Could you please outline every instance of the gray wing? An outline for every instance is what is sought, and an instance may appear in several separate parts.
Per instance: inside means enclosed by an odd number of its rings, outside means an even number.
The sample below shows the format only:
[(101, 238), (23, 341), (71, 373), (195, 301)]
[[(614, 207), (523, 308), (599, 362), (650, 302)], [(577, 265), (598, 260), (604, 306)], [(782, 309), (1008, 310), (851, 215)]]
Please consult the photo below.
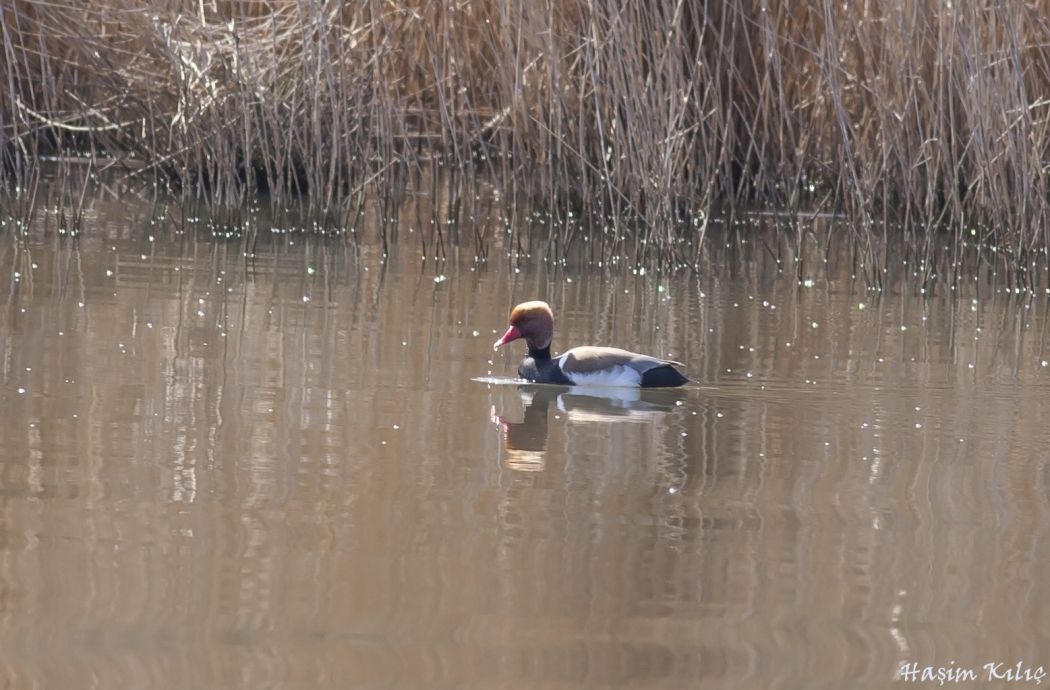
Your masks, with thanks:
[(665, 360), (616, 348), (592, 346), (582, 346), (571, 349), (558, 357), (561, 369), (567, 374), (587, 374), (609, 369), (619, 366), (627, 366), (641, 374), (660, 366), (671, 365), (684, 366), (672, 360)]

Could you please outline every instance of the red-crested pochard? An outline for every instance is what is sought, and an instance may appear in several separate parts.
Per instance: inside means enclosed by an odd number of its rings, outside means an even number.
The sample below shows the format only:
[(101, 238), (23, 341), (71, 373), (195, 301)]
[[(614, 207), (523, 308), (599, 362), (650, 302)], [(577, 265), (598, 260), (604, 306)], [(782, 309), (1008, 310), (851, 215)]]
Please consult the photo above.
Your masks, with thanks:
[(519, 304), (512, 310), (509, 327), (502, 337), (494, 343), (494, 350), (517, 339), (525, 339), (529, 352), (518, 368), (519, 377), (537, 383), (569, 385), (589, 385), (655, 387), (676, 387), (687, 383), (688, 379), (673, 367), (683, 364), (615, 348), (588, 346), (576, 347), (552, 359), (550, 351), (554, 325), (553, 314), (548, 304), (542, 301), (530, 301)]

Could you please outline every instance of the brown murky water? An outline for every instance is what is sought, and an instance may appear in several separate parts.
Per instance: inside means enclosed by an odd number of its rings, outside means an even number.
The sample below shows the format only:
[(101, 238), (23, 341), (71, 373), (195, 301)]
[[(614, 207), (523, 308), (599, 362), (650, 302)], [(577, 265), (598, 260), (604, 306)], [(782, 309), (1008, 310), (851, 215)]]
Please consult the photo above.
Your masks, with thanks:
[[(666, 276), (493, 262), (475, 267), (472, 252), (423, 265), (411, 241), (382, 263), (376, 249), (295, 236), (264, 237), (249, 261), (242, 244), (158, 229), (101, 204), (80, 242), (44, 235), (22, 242), (0, 236), (0, 680), (3, 687), (280, 688), (482, 688), (891, 687), (903, 663), (977, 669), (990, 662), (1050, 667), (1050, 573), (1048, 301), (979, 288), (925, 298), (902, 286), (878, 297), (849, 280), (849, 265), (812, 261), (811, 286), (776, 271), (769, 253), (750, 244), (714, 249), (703, 270)], [(559, 316), (555, 348), (588, 343), (614, 344), (682, 360), (697, 385), (674, 392), (589, 391), (507, 385), (522, 349), (490, 350), (513, 302), (546, 298)]]

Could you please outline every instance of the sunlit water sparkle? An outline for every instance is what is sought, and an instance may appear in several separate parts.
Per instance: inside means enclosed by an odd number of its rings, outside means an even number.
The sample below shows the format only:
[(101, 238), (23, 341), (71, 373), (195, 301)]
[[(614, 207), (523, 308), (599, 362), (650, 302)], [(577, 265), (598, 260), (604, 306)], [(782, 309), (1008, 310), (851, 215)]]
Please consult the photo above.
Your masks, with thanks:
[[(1049, 467), (1048, 299), (1019, 298), (983, 285), (930, 297), (901, 282), (876, 295), (850, 278), (851, 263), (808, 256), (802, 286), (760, 246), (719, 241), (701, 268), (668, 275), (533, 263), (473, 263), (473, 252), (420, 264), (418, 247), (394, 245), (386, 261), (377, 247), (283, 233), (255, 244), (161, 231), (118, 205), (99, 204), (78, 242), (42, 234), (1, 240), (0, 345), (0, 499), (0, 674), (10, 687), (646, 687), (889, 687), (902, 663), (1047, 662)], [(530, 298), (547, 299), (557, 312), (556, 349), (581, 344), (614, 345), (682, 361), (695, 384), (670, 392), (526, 385), (514, 378), (523, 347), (516, 343), (492, 354), (489, 335), (504, 328), (511, 305)]]

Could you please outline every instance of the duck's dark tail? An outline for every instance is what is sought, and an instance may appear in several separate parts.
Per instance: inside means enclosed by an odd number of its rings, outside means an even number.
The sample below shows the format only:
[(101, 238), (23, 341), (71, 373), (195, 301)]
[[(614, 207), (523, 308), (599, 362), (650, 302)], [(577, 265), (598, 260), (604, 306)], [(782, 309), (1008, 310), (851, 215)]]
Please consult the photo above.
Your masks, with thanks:
[(681, 386), (689, 382), (689, 379), (682, 375), (679, 371), (669, 364), (654, 367), (644, 372), (641, 378), (641, 387), (676, 387)]

